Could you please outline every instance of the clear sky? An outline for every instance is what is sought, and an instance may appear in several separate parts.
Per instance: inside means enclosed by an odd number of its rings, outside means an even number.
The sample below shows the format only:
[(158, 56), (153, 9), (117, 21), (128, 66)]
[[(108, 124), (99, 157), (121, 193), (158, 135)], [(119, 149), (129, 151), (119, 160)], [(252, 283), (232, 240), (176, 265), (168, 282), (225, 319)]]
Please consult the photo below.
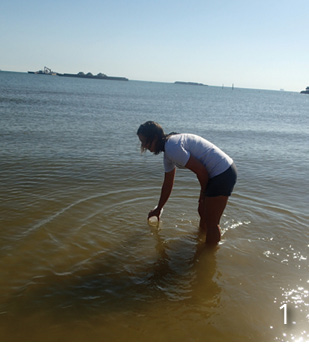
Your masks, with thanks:
[(4, 70), (25, 72), (29, 70), (38, 70), (46, 66), (59, 73), (100, 72), (113, 76), (123, 76), (133, 80), (172, 82), (177, 80), (198, 82), (211, 85), (253, 88), (299, 91), (309, 85), (309, 0), (84, 0), (1, 0), (0, 5), (0, 69)]

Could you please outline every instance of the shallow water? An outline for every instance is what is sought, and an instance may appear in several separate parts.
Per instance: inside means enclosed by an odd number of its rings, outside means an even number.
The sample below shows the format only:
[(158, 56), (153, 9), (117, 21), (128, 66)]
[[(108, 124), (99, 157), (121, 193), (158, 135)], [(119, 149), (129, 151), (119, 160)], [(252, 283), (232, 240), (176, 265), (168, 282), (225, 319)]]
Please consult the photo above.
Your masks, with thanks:
[[(0, 155), (0, 216), (1, 222), (0, 245), (0, 332), (2, 341), (236, 341), (257, 341), (308, 340), (309, 307), (308, 248), (308, 184), (305, 177), (308, 167), (308, 121), (309, 97), (295, 93), (208, 87), (203, 88), (160, 83), (97, 81), (0, 72), (0, 131), (2, 147)], [(178, 170), (172, 195), (165, 207), (159, 228), (149, 226), (146, 219), (147, 213), (157, 203), (163, 175), (162, 156), (140, 155), (136, 131), (139, 124), (149, 119), (157, 120), (168, 131), (191, 132), (205, 136), (234, 158), (239, 172), (237, 185), (222, 218), (223, 239), (216, 248), (206, 248), (198, 231), (197, 201), (199, 193), (198, 182), (189, 171)], [(287, 307), (287, 324), (284, 323), (284, 303)]]

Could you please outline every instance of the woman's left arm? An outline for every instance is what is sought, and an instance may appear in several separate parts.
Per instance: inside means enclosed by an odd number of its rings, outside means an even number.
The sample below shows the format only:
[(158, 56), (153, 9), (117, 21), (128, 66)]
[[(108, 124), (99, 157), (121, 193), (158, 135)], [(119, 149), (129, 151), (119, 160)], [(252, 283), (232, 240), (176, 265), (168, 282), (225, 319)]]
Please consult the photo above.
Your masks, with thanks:
[(165, 173), (164, 178), (163, 184), (161, 189), (161, 193), (158, 205), (154, 210), (150, 211), (148, 215), (148, 219), (153, 216), (156, 216), (159, 220), (160, 218), (160, 214), (163, 207), (169, 198), (170, 195), (172, 190), (174, 181), (175, 173), (176, 169), (174, 168), (172, 171)]
[(200, 201), (202, 197), (203, 199), (204, 194), (208, 181), (209, 178), (207, 170), (203, 164), (197, 159), (191, 155), (185, 167), (189, 169), (195, 173), (197, 177), (201, 187)]

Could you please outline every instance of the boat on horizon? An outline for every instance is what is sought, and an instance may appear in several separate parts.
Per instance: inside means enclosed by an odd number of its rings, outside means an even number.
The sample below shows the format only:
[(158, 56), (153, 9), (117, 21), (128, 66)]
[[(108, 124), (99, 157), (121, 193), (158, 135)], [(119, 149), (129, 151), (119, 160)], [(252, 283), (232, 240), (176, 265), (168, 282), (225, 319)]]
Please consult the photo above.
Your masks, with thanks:
[(37, 72), (33, 71), (28, 71), (28, 73), (33, 74), (49, 75), (51, 75), (55, 76), (59, 74), (56, 72), (54, 72), (49, 68), (45, 66), (44, 65), (44, 69), (43, 70), (35, 71)]
[(29, 74), (49, 75), (64, 77), (86, 78), (91, 79), (109, 80), (128, 81), (129, 79), (124, 77), (120, 77), (108, 76), (107, 75), (102, 73), (98, 73), (97, 75), (93, 75), (93, 74), (89, 72), (86, 75), (84, 72), (80, 72), (76, 74), (64, 73), (53, 72), (51, 69), (45, 66), (43, 70), (35, 71), (37, 72), (32, 71), (28, 71)]
[(305, 94), (309, 94), (309, 85), (308, 87), (307, 85), (306, 90), (301, 91), (300, 93)]

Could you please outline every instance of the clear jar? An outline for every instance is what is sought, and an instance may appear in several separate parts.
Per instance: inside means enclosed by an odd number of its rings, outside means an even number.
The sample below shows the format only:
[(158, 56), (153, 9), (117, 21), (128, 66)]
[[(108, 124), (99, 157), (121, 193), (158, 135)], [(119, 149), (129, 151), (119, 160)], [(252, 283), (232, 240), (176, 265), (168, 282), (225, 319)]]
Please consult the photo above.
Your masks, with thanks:
[[(158, 226), (159, 224), (159, 218), (156, 216), (150, 216), (152, 217), (148, 218), (148, 224), (152, 226)], [(162, 208), (159, 216), (161, 216), (163, 212), (163, 208)], [(157, 206), (154, 208), (155, 209)]]

